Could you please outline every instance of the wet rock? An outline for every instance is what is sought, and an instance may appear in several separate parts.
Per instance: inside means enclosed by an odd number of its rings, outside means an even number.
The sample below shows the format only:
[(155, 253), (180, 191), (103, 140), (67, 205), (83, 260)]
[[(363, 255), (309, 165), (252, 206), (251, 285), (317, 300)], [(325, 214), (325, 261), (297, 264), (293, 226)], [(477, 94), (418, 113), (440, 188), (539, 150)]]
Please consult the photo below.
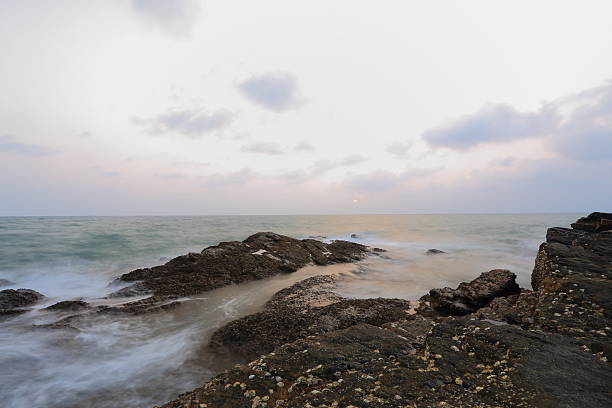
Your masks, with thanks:
[(216, 331), (211, 338), (210, 347), (214, 350), (233, 353), (247, 359), (256, 357), (286, 343), (309, 336), (349, 327), (358, 323), (366, 323), (379, 326), (406, 317), (411, 302), (398, 299), (346, 299), (331, 292), (337, 278), (330, 276), (317, 276), (305, 280), (279, 292), (268, 302), (264, 311), (235, 320)]
[(443, 315), (454, 315), (458, 316), (472, 313), (481, 308), (487, 305), (494, 299), (498, 297), (503, 297), (518, 294), (520, 289), (516, 282), (516, 275), (507, 270), (499, 269), (483, 273), (477, 278), (468, 283), (463, 282), (455, 289), (448, 288), (436, 289), (432, 289), (429, 294), (420, 299), (429, 302), (429, 305), (437, 312)]
[(6, 279), (1, 279), (0, 277), (0, 287), (12, 286), (16, 284), (15, 283), (11, 281)]
[(30, 289), (19, 289), (15, 290), (11, 289), (8, 289), (0, 291), (0, 309), (12, 309), (30, 306), (36, 303), (45, 296), (40, 293)]
[(433, 248), (435, 249), (429, 249), (426, 251), (426, 255), (431, 255), (444, 254), (447, 252), (437, 249)]
[(72, 301), (61, 301), (50, 306), (44, 309), (47, 310), (60, 311), (76, 311), (84, 309), (89, 308), (89, 303), (79, 300), (74, 300)]
[[(162, 408), (199, 407), (231, 408), (238, 407), (375, 407), (501, 407), (566, 408), (582, 406), (607, 408), (611, 401), (609, 386), (612, 380), (612, 372), (606, 364), (595, 360), (592, 355), (578, 349), (562, 336), (531, 332), (509, 325), (496, 325), (485, 322), (451, 317), (435, 323), (426, 319), (412, 320), (416, 325), (413, 329), (408, 319), (393, 328), (387, 325), (383, 328), (364, 323), (286, 344), (246, 365), (238, 366), (217, 376), (205, 385), (167, 404)], [(409, 339), (401, 334), (399, 325), (408, 333), (414, 331), (421, 334)]]
[(299, 240), (270, 232), (260, 232), (249, 237), (241, 242), (225, 242), (206, 248), (200, 253), (192, 253), (175, 258), (163, 265), (151, 268), (138, 269), (123, 275), (119, 279), (124, 282), (139, 282), (133, 286), (110, 295), (115, 296), (149, 293), (159, 296), (171, 295), (186, 296), (233, 284), (270, 277), (282, 273), (291, 273), (308, 264), (326, 265), (336, 263), (354, 262), (363, 258), (371, 252), (366, 246), (345, 241), (334, 241), (329, 244), (311, 239)]
[[(327, 308), (325, 318), (335, 321), (342, 313), (345, 300), (330, 298), (331, 304), (319, 307), (311, 306), (319, 295), (308, 297), (311, 289), (323, 296), (333, 288), (334, 281), (302, 282), (302, 286), (279, 293), (269, 310), (290, 310), (296, 322), (296, 327), (286, 326), (283, 320), (271, 324), (297, 333), (301, 338), (278, 346), (273, 351), (245, 365), (239, 365), (217, 376), (203, 386), (167, 404), (163, 408), (194, 407), (272, 407), (287, 408), (310, 407), (524, 407), (541, 408), (612, 407), (612, 341), (612, 234), (601, 227), (607, 218), (597, 215), (575, 223), (573, 229), (551, 228), (538, 253), (532, 277), (533, 290), (518, 290), (514, 275), (504, 270), (494, 270), (483, 274), (472, 282), (460, 284), (457, 289), (439, 289), (422, 298), (419, 308), (398, 320), (372, 325), (356, 321), (350, 328), (337, 325), (335, 329), (309, 332), (302, 327), (318, 327), (317, 320), (299, 320), (301, 309), (306, 316), (314, 310)], [(266, 325), (258, 318), (236, 325), (239, 342), (249, 325)], [(254, 331), (254, 336), (284, 335), (269, 327), (263, 332)], [(442, 316), (451, 312), (470, 313), (466, 316)], [(290, 336), (281, 339), (280, 343), (290, 340)]]

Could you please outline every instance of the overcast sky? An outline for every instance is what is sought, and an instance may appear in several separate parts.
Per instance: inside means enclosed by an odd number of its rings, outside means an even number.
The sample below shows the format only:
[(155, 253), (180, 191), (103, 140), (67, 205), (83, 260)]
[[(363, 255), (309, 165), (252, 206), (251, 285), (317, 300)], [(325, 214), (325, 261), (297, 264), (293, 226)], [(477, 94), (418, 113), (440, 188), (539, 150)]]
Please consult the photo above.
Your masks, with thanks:
[(581, 212), (612, 209), (612, 4), (611, 0), (543, 1), (424, 1), (152, 0), (0, 0), (0, 215), (298, 214), (327, 213)]

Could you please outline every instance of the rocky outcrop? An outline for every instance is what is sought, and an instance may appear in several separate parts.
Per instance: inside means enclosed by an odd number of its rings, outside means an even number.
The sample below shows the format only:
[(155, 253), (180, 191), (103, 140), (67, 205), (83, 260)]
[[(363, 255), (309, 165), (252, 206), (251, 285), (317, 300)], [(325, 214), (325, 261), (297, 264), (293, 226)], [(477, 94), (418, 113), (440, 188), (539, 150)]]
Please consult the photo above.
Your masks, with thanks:
[(429, 294), (422, 297), (421, 300), (428, 302), (430, 307), (436, 312), (445, 316), (453, 315), (458, 316), (469, 314), (489, 304), (493, 299), (517, 294), (521, 291), (516, 281), (516, 275), (508, 270), (498, 269), (483, 273), (477, 278), (468, 283), (462, 282), (457, 289), (452, 289), (447, 287), (440, 289), (432, 289)]
[(84, 301), (76, 300), (74, 301), (61, 301), (45, 308), (45, 310), (64, 311), (76, 311), (89, 308), (89, 303)]
[(364, 258), (368, 253), (372, 253), (366, 246), (345, 241), (336, 241), (326, 243), (312, 239), (299, 240), (270, 232), (259, 232), (240, 242), (223, 242), (218, 245), (206, 248), (200, 253), (192, 253), (172, 259), (164, 265), (136, 270), (121, 276), (119, 280), (123, 282), (139, 282), (134, 285), (117, 292), (113, 295), (131, 295), (150, 293), (160, 296), (172, 295), (177, 296), (187, 296), (238, 283), (270, 277), (278, 274), (293, 272), (308, 264), (326, 265), (335, 263), (352, 262)]
[(429, 249), (424, 253), (427, 255), (433, 255), (444, 254), (447, 252), (438, 249), (432, 248), (433, 249)]
[(268, 302), (264, 311), (235, 320), (216, 331), (211, 338), (210, 347), (217, 352), (228, 352), (248, 360), (269, 352), (281, 345), (302, 338), (349, 327), (358, 323), (366, 323), (377, 326), (406, 317), (410, 306), (410, 302), (398, 299), (345, 299), (331, 292), (337, 278), (333, 276), (317, 276), (305, 280), (279, 292)]
[(0, 292), (0, 317), (20, 314), (27, 311), (26, 307), (30, 306), (36, 303), (45, 296), (40, 293), (30, 289), (19, 289), (15, 290), (11, 289), (6, 289), (1, 291)]
[[(519, 290), (513, 274), (504, 270), (493, 270), (455, 289), (434, 290), (422, 300), (416, 311), (411, 308), (398, 319), (373, 325), (356, 320), (349, 328), (340, 325), (315, 336), (301, 327), (287, 327), (300, 337), (245, 365), (239, 365), (219, 375), (203, 386), (163, 406), (164, 408), (197, 407), (233, 408), (238, 407), (352, 407), (501, 407), (566, 408), (581, 407), (606, 408), (612, 406), (612, 367), (610, 360), (612, 329), (612, 233), (608, 227), (612, 214), (595, 213), (573, 224), (573, 229), (551, 228), (539, 251), (532, 277), (533, 290)], [(306, 304), (305, 315), (316, 309), (327, 308), (326, 318), (337, 319), (344, 309), (337, 307), (347, 301), (325, 293), (333, 282), (307, 283), (279, 294), (269, 305), (270, 310), (299, 310)], [(238, 333), (245, 333), (247, 326), (257, 331), (257, 325), (268, 324), (260, 318), (246, 319), (237, 325)], [(312, 306), (320, 294), (331, 303), (323, 306)], [(268, 328), (261, 332), (254, 332), (254, 337), (275, 332)], [(305, 295), (314, 287), (314, 296)], [(307, 328), (310, 323), (317, 319), (304, 321)], [(278, 342), (290, 341), (290, 336)]]

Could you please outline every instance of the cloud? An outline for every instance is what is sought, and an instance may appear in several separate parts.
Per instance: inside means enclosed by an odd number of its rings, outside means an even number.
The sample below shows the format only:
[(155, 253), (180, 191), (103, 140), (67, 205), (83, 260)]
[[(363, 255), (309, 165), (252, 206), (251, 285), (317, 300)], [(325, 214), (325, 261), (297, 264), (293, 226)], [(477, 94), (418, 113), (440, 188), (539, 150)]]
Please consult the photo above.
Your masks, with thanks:
[(298, 81), (296, 76), (287, 72), (271, 72), (254, 76), (240, 83), (238, 86), (242, 94), (251, 101), (258, 104), (267, 109), (279, 112), (297, 108), (303, 103), (299, 90)]
[(314, 146), (307, 141), (304, 140), (297, 143), (294, 148), (296, 152), (312, 152), (316, 150)]
[(212, 133), (223, 129), (230, 125), (234, 119), (234, 114), (226, 110), (218, 110), (212, 113), (204, 111), (188, 110), (169, 110), (168, 112), (160, 114), (155, 117), (146, 119), (137, 118), (133, 118), (132, 122), (138, 125), (144, 125), (148, 127), (147, 132), (150, 134), (164, 134), (176, 132), (191, 137), (199, 137), (206, 133)]
[(177, 37), (190, 37), (199, 17), (201, 9), (202, 0), (132, 0), (132, 7), (146, 22), (155, 26)]
[(353, 154), (345, 157), (338, 160), (333, 161), (329, 160), (319, 160), (315, 162), (312, 172), (314, 174), (321, 174), (334, 169), (341, 167), (346, 167), (355, 165), (367, 161), (367, 158), (361, 155)]
[(28, 144), (19, 142), (18, 140), (11, 136), (6, 135), (2, 135), (0, 138), (0, 152), (12, 153), (21, 155), (30, 156), (43, 156), (52, 154), (56, 153), (56, 151), (45, 146), (36, 144)]
[(612, 83), (605, 86), (594, 88), (579, 94), (563, 99), (558, 104), (560, 110), (567, 105), (576, 106), (567, 119), (559, 127), (552, 144), (557, 151), (567, 157), (579, 160), (612, 160)]
[(414, 144), (413, 142), (394, 142), (386, 148), (386, 151), (391, 154), (395, 155), (399, 157), (404, 157), (410, 150)]
[(278, 155), (283, 154), (283, 150), (275, 143), (262, 142), (257, 143), (252, 143), (241, 147), (241, 151), (251, 153), (265, 154), (274, 155)]
[(547, 103), (537, 112), (519, 112), (509, 105), (489, 105), (477, 112), (440, 127), (434, 128), (424, 132), (423, 139), (433, 148), (444, 147), (456, 150), (465, 150), (480, 144), (511, 141), (517, 139), (539, 137), (545, 140), (552, 151), (565, 157), (577, 160), (612, 160), (612, 82), (604, 86), (594, 88)]
[(442, 126), (428, 130), (421, 135), (427, 143), (433, 147), (445, 147), (458, 150), (464, 150), (483, 143), (506, 142), (511, 140), (545, 136), (555, 129), (559, 121), (559, 117), (556, 111), (545, 105), (541, 111), (532, 113), (528, 112), (520, 112), (508, 104), (490, 104), (473, 114), (462, 117)]

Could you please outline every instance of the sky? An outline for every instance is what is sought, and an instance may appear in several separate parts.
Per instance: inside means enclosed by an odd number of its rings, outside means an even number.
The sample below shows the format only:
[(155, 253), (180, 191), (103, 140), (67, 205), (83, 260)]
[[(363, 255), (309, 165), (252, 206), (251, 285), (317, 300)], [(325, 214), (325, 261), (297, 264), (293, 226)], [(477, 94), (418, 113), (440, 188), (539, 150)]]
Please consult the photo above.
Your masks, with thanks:
[(473, 1), (387, 0), (383, 1), (201, 0), (0, 0), (0, 215), (120, 215), (577, 212), (612, 211), (612, 2), (608, 0)]

